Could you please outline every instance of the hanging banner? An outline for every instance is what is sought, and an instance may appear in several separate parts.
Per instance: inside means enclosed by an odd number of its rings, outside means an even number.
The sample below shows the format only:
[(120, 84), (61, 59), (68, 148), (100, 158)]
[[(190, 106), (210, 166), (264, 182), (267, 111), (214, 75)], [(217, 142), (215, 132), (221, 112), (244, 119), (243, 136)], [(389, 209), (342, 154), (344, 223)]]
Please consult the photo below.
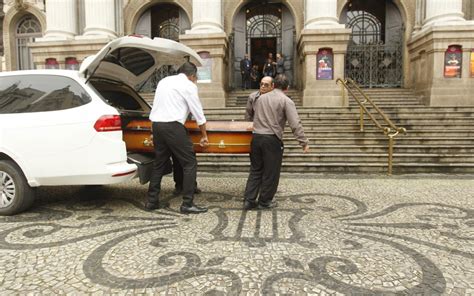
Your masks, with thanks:
[(198, 83), (211, 83), (212, 79), (212, 59), (209, 52), (203, 51), (205, 52), (200, 52), (198, 53), (201, 58), (203, 61), (203, 63), (201, 67), (197, 67)]
[(473, 78), (474, 78), (474, 49), (471, 50), (470, 61), (470, 77)]
[(449, 46), (445, 53), (444, 68), (444, 77), (447, 78), (461, 78), (462, 66), (462, 47), (457, 45), (451, 45), (453, 46)]
[(331, 48), (323, 48), (318, 51), (317, 56), (316, 66), (317, 70), (317, 79), (320, 80), (332, 80), (333, 78), (333, 53)]

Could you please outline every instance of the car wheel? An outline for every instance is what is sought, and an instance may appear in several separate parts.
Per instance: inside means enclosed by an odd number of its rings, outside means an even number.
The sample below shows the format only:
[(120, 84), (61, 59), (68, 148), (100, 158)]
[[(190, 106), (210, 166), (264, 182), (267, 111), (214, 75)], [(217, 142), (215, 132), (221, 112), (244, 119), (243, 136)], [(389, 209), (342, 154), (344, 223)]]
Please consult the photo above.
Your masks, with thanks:
[(12, 161), (0, 161), (0, 215), (13, 215), (22, 212), (31, 206), (34, 200), (34, 190), (29, 186), (23, 173), (19, 167)]

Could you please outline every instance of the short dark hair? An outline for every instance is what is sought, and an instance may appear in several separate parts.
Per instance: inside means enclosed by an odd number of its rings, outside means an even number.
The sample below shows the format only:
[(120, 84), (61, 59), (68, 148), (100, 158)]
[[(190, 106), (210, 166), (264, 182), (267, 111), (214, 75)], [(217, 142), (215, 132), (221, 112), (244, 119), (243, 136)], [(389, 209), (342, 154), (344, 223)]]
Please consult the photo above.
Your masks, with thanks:
[(288, 89), (289, 85), (289, 81), (286, 75), (284, 74), (278, 74), (274, 79), (274, 87), (280, 89), (284, 90)]
[(185, 62), (183, 65), (182, 64), (178, 70), (178, 73), (182, 73), (188, 76), (196, 75), (197, 71), (197, 69), (196, 65), (191, 62)]

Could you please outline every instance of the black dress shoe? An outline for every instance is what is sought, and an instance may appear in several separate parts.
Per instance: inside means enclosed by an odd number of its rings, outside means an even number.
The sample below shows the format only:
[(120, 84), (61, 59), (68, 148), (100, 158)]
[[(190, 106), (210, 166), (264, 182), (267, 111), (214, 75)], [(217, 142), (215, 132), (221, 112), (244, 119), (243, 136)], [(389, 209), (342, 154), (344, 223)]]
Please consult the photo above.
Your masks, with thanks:
[(208, 209), (204, 207), (200, 207), (193, 204), (194, 205), (189, 206), (181, 205), (180, 210), (181, 213), (186, 214), (195, 214), (204, 213), (208, 211)]
[(264, 210), (269, 209), (271, 209), (277, 207), (277, 202), (273, 201), (272, 201), (268, 204), (260, 204), (258, 205), (258, 209)]
[(158, 209), (162, 209), (167, 207), (170, 205), (167, 203), (153, 203), (147, 202), (144, 207), (144, 210), (147, 211), (152, 211)]
[(245, 200), (244, 203), (244, 210), (249, 210), (253, 209), (257, 207), (257, 203), (254, 201)]

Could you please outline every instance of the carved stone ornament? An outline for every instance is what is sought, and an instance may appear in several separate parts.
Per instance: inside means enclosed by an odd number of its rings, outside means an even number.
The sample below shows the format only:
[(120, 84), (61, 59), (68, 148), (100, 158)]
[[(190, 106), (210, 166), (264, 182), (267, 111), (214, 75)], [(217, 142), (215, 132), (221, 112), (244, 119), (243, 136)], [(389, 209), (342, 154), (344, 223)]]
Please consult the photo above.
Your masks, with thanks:
[(20, 11), (22, 10), (26, 10), (28, 6), (25, 2), (24, 4), (24, 0), (15, 0), (11, 2), (13, 2), (13, 6), (17, 9), (16, 10)]

